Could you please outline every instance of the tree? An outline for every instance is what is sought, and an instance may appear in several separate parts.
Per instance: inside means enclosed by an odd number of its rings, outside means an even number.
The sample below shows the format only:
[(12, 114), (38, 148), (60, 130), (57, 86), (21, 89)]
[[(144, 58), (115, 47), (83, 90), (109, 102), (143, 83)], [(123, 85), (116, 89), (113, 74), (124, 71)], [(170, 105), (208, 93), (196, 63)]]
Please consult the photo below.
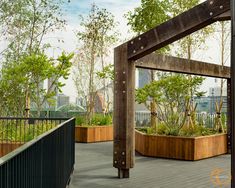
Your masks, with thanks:
[[(80, 41), (82, 46), (80, 48), (76, 62), (76, 68), (79, 72), (74, 77), (75, 83), (79, 94), (82, 93), (86, 95), (87, 103), (87, 116), (89, 122), (94, 112), (95, 100), (97, 89), (97, 85), (96, 78), (96, 73), (95, 69), (99, 68), (104, 69), (105, 67), (104, 57), (109, 54), (107, 48), (114, 43), (117, 38), (117, 34), (114, 30), (116, 24), (114, 21), (114, 16), (105, 9), (99, 9), (94, 3), (91, 8), (90, 12), (87, 18), (81, 16), (82, 22), (81, 20), (81, 25), (84, 29), (82, 31), (77, 33), (78, 38)], [(81, 92), (80, 90), (82, 81), (79, 82), (81, 75), (87, 74), (85, 82), (88, 84), (87, 93)], [(103, 79), (103, 86), (106, 87), (106, 83)]]
[(27, 54), (38, 53), (50, 45), (45, 43), (44, 38), (48, 33), (57, 29), (61, 29), (64, 25), (66, 21), (62, 19), (61, 8), (60, 10), (61, 1), (51, 0), (39, 0), (24, 0), (6, 1), (0, 1), (0, 24), (2, 27), (1, 33), (5, 38), (8, 42), (8, 47), (6, 51), (4, 51), (5, 57), (5, 63), (13, 60), (16, 61), (20, 58), (20, 56), (25, 53)]
[[(3, 68), (9, 68), (6, 64), (17, 65), (22, 60), (22, 56), (24, 57), (34, 55), (38, 55), (50, 46), (50, 44), (45, 42), (44, 37), (49, 33), (57, 29), (61, 29), (65, 24), (65, 19), (63, 21), (60, 6), (62, 1), (50, 0), (44, 1), (46, 0), (23, 0), (9, 1), (5, 0), (0, 2), (0, 14), (1, 36), (4, 37), (8, 42), (8, 47), (2, 52), (0, 52), (4, 56)], [(30, 103), (30, 96), (29, 86), (27, 86), (25, 92), (26, 96), (25, 105), (26, 110), (29, 109)]]
[[(200, 96), (204, 93), (199, 91), (199, 87), (202, 83), (204, 79), (200, 77), (194, 77), (191, 79), (187, 79), (186, 75), (180, 74), (173, 74), (171, 75), (167, 75), (163, 76), (156, 81), (151, 82), (150, 84), (146, 84), (143, 88), (136, 90), (136, 101), (139, 103), (143, 103), (151, 112), (151, 106), (149, 105), (149, 101), (155, 101), (158, 107), (156, 111), (154, 112), (158, 119), (165, 124), (170, 131), (178, 131), (184, 126), (193, 126), (193, 124), (186, 124), (188, 115), (193, 119), (193, 111), (189, 107), (189, 102), (191, 98), (191, 94), (188, 89), (191, 88), (194, 95)], [(151, 118), (151, 127), (156, 131), (157, 127), (155, 119)]]
[[(114, 65), (112, 64), (110, 64), (108, 65), (104, 67), (103, 67), (102, 71), (100, 71), (96, 72), (96, 73), (98, 77), (99, 78), (104, 80), (104, 83), (105, 87), (103, 87), (103, 90), (106, 91), (106, 87), (105, 80), (110, 80), (108, 81), (113, 82), (114, 78)], [(103, 111), (105, 115), (107, 113), (110, 111), (110, 107), (111, 103), (110, 101), (110, 97), (107, 93), (107, 97), (105, 97), (106, 105), (106, 109)], [(112, 86), (112, 88), (112, 94), (114, 91)], [(104, 96), (106, 93), (107, 92), (104, 92)]]
[[(5, 103), (4, 108), (10, 113), (22, 116), (25, 108), (26, 112), (25, 116), (29, 118), (30, 101), (35, 104), (39, 117), (42, 106), (46, 103), (50, 101), (55, 94), (55, 89), (60, 90), (64, 85), (58, 80), (61, 78), (67, 79), (69, 74), (70, 68), (72, 65), (71, 60), (74, 54), (69, 54), (67, 55), (64, 53), (55, 60), (53, 59), (49, 59), (45, 54), (41, 53), (39, 54), (35, 54), (23, 56), (20, 57), (19, 62), (15, 63), (9, 64), (3, 70), (2, 79), (0, 80), (1, 90), (4, 94), (4, 98), (3, 102)], [(49, 90), (44, 89), (43, 84), (46, 79), (51, 79), (52, 83), (48, 89)], [(23, 106), (22, 101), (27, 101)], [(10, 89), (13, 85), (16, 88)], [(8, 105), (8, 103), (11, 104), (13, 105)]]
[[(141, 0), (141, 3), (140, 7), (135, 8), (134, 11), (129, 11), (125, 16), (128, 21), (128, 25), (130, 25), (133, 31), (139, 34), (147, 31), (185, 11), (199, 4), (200, 0), (194, 0), (190, 1), (186, 0)], [(205, 43), (206, 38), (212, 31), (212, 27), (208, 27), (192, 34), (182, 39), (178, 43), (178, 48), (176, 52), (177, 56), (185, 57), (190, 60), (192, 57), (192, 53), (198, 49), (201, 45)], [(169, 51), (169, 45), (168, 48), (165, 48), (160, 51), (162, 53)]]
[[(230, 42), (231, 34), (230, 29), (231, 31), (230, 25), (228, 21), (222, 21), (217, 23), (215, 33), (216, 31), (216, 41), (218, 41), (219, 51), (219, 57), (221, 66), (225, 66), (225, 65), (230, 57), (230, 49), (229, 51), (230, 46)], [(221, 79), (220, 82), (220, 96), (219, 100), (215, 102), (216, 117), (215, 118), (214, 129), (220, 132), (224, 132), (225, 131), (223, 127), (221, 117), (221, 113), (223, 105), (223, 92), (224, 84), (226, 80), (225, 79)]]

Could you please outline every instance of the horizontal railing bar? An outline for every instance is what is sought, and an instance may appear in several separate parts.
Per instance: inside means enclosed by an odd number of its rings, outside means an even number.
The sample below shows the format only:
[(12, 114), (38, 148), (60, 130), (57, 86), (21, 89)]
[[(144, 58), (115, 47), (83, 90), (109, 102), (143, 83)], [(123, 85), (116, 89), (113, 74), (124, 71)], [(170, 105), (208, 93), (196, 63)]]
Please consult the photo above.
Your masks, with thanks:
[[(15, 150), (0, 158), (0, 166), (7, 162), (19, 154), (23, 151), (35, 144), (42, 139), (48, 135), (53, 133), (53, 132), (57, 130), (65, 124), (75, 119), (76, 118), (70, 118), (72, 119), (67, 119), (67, 121), (63, 122), (54, 128), (53, 128), (50, 130), (44, 133), (30, 141), (25, 143), (25, 144), (16, 149)], [(54, 120), (52, 119), (47, 119), (50, 120)], [(34, 119), (33, 117), (32, 119)], [(42, 119), (44, 119), (43, 117)]]

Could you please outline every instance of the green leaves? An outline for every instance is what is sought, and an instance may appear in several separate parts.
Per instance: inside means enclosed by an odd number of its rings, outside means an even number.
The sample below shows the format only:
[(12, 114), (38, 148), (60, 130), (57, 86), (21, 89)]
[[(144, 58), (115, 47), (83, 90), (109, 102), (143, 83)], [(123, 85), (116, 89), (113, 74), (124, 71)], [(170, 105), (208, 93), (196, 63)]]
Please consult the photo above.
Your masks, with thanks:
[(172, 102), (178, 99), (180, 100), (182, 98), (183, 100), (191, 95), (190, 91), (191, 92), (192, 90), (194, 94), (201, 95), (204, 93), (202, 92), (197, 92), (198, 88), (202, 83), (204, 79), (201, 77), (194, 77), (190, 79), (189, 79), (185, 76), (181, 74), (180, 74), (169, 75), (164, 76), (157, 81), (154, 81), (149, 84), (145, 85), (143, 88), (139, 89), (136, 90), (136, 101), (140, 103), (146, 102), (147, 100), (152, 98), (156, 100), (156, 102), (165, 102), (170, 101)]
[(110, 64), (110, 65), (105, 66), (102, 71), (99, 71), (96, 73), (99, 78), (105, 79), (109, 79), (114, 80), (114, 65)]
[(8, 1), (4, 0), (0, 2), (0, 29), (0, 34), (6, 38), (9, 44), (8, 46), (8, 50), (5, 51), (5, 63), (14, 60), (19, 60), (20, 56), (26, 53), (27, 54), (39, 53), (41, 51), (45, 50), (49, 45), (45, 45), (44, 37), (49, 33), (57, 29), (61, 29), (65, 25), (65, 21), (62, 17), (61, 12), (62, 12), (60, 7), (62, 1), (52, 0), (42, 1), (28, 0), (24, 0)]
[(165, 0), (160, 0), (162, 1), (156, 0), (141, 0), (141, 6), (136, 8), (135, 8), (133, 12), (129, 11), (125, 16), (126, 17), (128, 21), (128, 25), (130, 25), (131, 26), (133, 31), (137, 33), (145, 32), (168, 20), (170, 18), (168, 14), (167, 15), (167, 11), (169, 8), (169, 2)]
[[(18, 111), (17, 113), (22, 115), (24, 111), (26, 94), (27, 90), (31, 99), (32, 103), (35, 103), (37, 109), (40, 109), (43, 104), (47, 101), (51, 104), (51, 99), (56, 95), (55, 90), (60, 90), (65, 85), (58, 80), (61, 78), (68, 79), (70, 69), (72, 65), (71, 60), (73, 58), (73, 54), (68, 54), (63, 53), (59, 56), (57, 60), (49, 59), (45, 54), (41, 53), (36, 54), (21, 56), (18, 62), (13, 62), (9, 63), (3, 68), (2, 73), (2, 77), (0, 81), (0, 92), (4, 98), (5, 102), (2, 107), (7, 111), (11, 112), (13, 113), (9, 115), (14, 115), (14, 111)], [(43, 84), (47, 79), (51, 79), (51, 85), (48, 90), (44, 89)]]
[(157, 116), (160, 121), (164, 122), (170, 131), (174, 127), (174, 131), (179, 130), (184, 122), (185, 112), (186, 107), (189, 100), (194, 96), (201, 96), (205, 93), (199, 91), (199, 86), (203, 83), (204, 78), (200, 77), (188, 77), (182, 74), (171, 74), (169, 75), (164, 75), (159, 78), (159, 80), (151, 82), (151, 83), (146, 85), (142, 88), (136, 90), (136, 98), (135, 98), (138, 103), (144, 103), (149, 110), (150, 110), (148, 103), (155, 101), (157, 109)]

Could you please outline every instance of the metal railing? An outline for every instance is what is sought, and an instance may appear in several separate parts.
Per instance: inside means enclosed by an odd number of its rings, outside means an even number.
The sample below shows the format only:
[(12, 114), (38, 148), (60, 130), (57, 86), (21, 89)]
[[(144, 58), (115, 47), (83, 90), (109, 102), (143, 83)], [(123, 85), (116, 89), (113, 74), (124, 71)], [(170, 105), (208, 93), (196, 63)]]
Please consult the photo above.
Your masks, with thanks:
[(22, 118), (4, 117), (0, 117), (0, 145), (1, 143), (0, 152), (0, 157), (1, 157), (8, 153), (27, 142), (33, 139), (47, 131), (55, 127), (61, 123), (62, 122), (68, 120), (68, 118), (49, 118), (51, 119), (45, 118)]
[[(23, 145), (0, 159), (0, 188), (65, 188), (69, 182), (71, 174), (73, 170), (75, 156), (75, 141), (74, 143), (75, 119), (73, 118), (66, 121), (28, 142)], [(31, 119), (26, 119), (30, 124)]]
[[(214, 112), (213, 114), (209, 113), (205, 114), (199, 113), (196, 114), (196, 118), (197, 122), (201, 125), (204, 125), (205, 127), (212, 128), (215, 122), (216, 115)], [(150, 122), (151, 116), (150, 112), (135, 112), (135, 115), (136, 127), (146, 127), (150, 126)], [(222, 118), (222, 123), (226, 125), (227, 123), (227, 117), (226, 113), (223, 113), (221, 114)]]

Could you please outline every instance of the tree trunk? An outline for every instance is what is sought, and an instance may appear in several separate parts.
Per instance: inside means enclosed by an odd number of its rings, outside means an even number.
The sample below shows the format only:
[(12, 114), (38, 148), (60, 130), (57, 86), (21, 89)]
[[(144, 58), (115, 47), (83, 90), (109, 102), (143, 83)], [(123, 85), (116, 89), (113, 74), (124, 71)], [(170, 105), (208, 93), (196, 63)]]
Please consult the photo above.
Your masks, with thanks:
[(89, 124), (91, 123), (91, 119), (94, 113), (95, 100), (94, 87), (94, 66), (95, 56), (94, 41), (93, 42), (91, 49), (91, 59), (90, 66), (89, 83), (89, 94), (88, 105), (87, 120), (89, 123)]
[(26, 102), (25, 100), (26, 103), (25, 108), (25, 117), (28, 118), (29, 118), (30, 110), (30, 100), (29, 89), (27, 85), (25, 98)]
[(151, 125), (151, 129), (152, 128), (155, 133), (157, 129), (157, 115), (156, 111), (157, 107), (156, 109), (157, 106), (155, 100), (152, 100), (150, 104), (151, 112), (151, 123), (150, 121)]
[[(155, 100), (153, 98), (151, 102), (150, 101), (151, 120), (151, 126), (154, 132), (158, 131), (157, 130), (157, 105)], [(153, 82), (155, 79), (154, 74), (154, 70), (151, 70), (151, 81)]]

